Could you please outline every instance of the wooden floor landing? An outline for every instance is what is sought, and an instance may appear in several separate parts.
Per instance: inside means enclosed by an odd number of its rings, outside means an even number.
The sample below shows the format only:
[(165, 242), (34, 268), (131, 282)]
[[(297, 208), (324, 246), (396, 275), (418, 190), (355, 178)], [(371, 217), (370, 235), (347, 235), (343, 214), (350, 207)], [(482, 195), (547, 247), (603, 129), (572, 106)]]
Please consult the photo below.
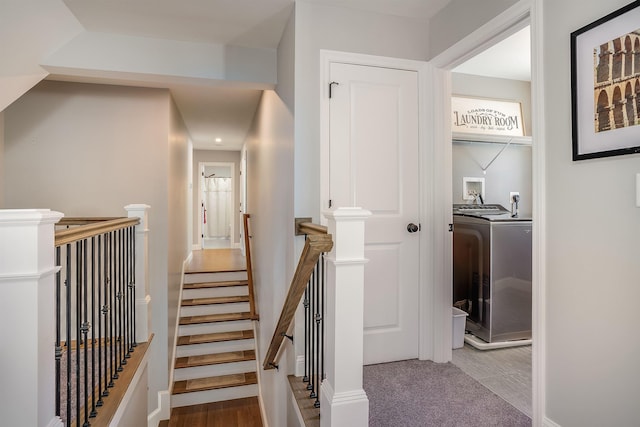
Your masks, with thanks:
[(185, 273), (198, 273), (221, 272), (227, 272), (242, 271), (246, 270), (246, 261), (240, 249), (204, 249), (194, 251), (191, 259), (186, 266)]
[(165, 421), (161, 422), (160, 427), (166, 426), (167, 427), (263, 427), (258, 400), (256, 396), (248, 398), (212, 403), (176, 408), (172, 409), (170, 421)]

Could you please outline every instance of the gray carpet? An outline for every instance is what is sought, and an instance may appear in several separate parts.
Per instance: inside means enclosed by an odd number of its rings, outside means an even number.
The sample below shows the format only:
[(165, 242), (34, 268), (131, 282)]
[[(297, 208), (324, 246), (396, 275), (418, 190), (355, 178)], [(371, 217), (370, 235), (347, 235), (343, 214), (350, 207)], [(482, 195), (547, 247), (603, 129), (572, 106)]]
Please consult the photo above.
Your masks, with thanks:
[(498, 426), (510, 427), (531, 426), (531, 419), (519, 411), (451, 363), (439, 364), (428, 361), (410, 360), (406, 361), (364, 366), (364, 388), (370, 401), (369, 427), (459, 427)]

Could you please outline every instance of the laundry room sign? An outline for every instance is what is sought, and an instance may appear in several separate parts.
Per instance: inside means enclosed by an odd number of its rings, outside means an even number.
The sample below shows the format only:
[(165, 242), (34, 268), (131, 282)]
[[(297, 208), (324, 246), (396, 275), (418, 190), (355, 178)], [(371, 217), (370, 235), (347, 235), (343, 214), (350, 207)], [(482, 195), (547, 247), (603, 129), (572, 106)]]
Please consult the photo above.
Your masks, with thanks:
[(463, 97), (458, 97), (454, 96), (451, 101), (452, 109), (452, 131), (462, 133), (485, 134), (511, 136), (524, 136), (524, 124), (522, 118), (522, 113), (521, 106), (519, 102)]

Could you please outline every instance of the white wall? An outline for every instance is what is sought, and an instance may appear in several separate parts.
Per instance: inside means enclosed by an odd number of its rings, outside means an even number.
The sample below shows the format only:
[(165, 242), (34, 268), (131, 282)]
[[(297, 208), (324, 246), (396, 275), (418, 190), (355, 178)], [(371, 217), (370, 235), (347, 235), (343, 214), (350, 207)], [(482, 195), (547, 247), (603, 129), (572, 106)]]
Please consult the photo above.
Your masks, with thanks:
[[(167, 296), (169, 287), (174, 288), (176, 262), (174, 250), (169, 254), (169, 228), (172, 238), (181, 233), (173, 229), (187, 224), (169, 226), (169, 221), (179, 217), (169, 205), (177, 200), (173, 190), (169, 192), (170, 169), (169, 163), (170, 96), (167, 90), (53, 82), (43, 82), (16, 101), (5, 112), (5, 208), (48, 208), (73, 216), (125, 216), (124, 206), (131, 203), (143, 203), (151, 206), (150, 215), (149, 255), (152, 331), (156, 334), (150, 349), (149, 383), (150, 389), (149, 410), (157, 406), (157, 392), (167, 389), (168, 375)], [(171, 166), (171, 173), (178, 174), (178, 168)], [(186, 242), (186, 233), (181, 242)]]
[(244, 225), (240, 221), (239, 209), (240, 203), (240, 151), (206, 150), (193, 150), (192, 175), (193, 189), (192, 193), (193, 201), (192, 215), (191, 215), (193, 227), (191, 245), (199, 245), (200, 240), (198, 234), (201, 210), (199, 204), (198, 186), (200, 181), (200, 171), (198, 167), (200, 162), (222, 162), (233, 163), (235, 168), (234, 185), (234, 189), (235, 195), (232, 210), (235, 234), (232, 238), (232, 243), (239, 243), (240, 228)]
[(296, 5), (295, 39), (295, 139), (296, 143), (295, 158), (295, 212), (298, 217), (313, 217), (315, 222), (319, 222), (321, 209), (326, 207), (320, 207), (320, 174), (319, 163), (320, 153), (319, 128), (320, 106), (320, 73), (319, 53), (321, 49), (333, 50), (419, 60), (425, 60), (427, 56), (428, 37), (427, 24), (417, 20), (360, 11), (352, 9), (299, 2)]
[(561, 426), (636, 426), (640, 417), (640, 368), (640, 342), (637, 337), (640, 266), (638, 244), (640, 237), (640, 209), (635, 206), (635, 174), (640, 172), (640, 156), (632, 155), (575, 162), (571, 161), (570, 33), (629, 3), (625, 0), (598, 2), (544, 0), (544, 43), (543, 47), (546, 138), (546, 180), (547, 232), (546, 239), (547, 285), (545, 305), (547, 319), (546, 342), (546, 377), (547, 417)]
[(472, 2), (468, 0), (453, 0), (433, 17), (429, 23), (429, 43), (429, 58), (433, 58), (462, 39), (511, 6), (517, 3), (519, 0), (484, 0), (481, 2)]

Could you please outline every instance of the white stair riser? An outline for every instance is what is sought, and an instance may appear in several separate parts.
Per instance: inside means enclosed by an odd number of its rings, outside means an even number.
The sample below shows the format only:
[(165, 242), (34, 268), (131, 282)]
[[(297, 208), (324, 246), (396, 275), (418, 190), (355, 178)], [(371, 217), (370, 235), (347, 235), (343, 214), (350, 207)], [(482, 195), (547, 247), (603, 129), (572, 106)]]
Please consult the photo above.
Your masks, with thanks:
[(182, 306), (180, 312), (181, 317), (212, 314), (231, 313), (238, 313), (247, 312), (250, 310), (248, 302), (244, 302), (240, 303), (215, 304), (192, 306)]
[(256, 367), (256, 360), (252, 360), (248, 361), (245, 361), (212, 365), (174, 369), (174, 381), (211, 377), (224, 375), (244, 373), (248, 372), (255, 371)]
[(232, 286), (212, 288), (188, 289), (183, 289), (182, 296), (183, 300), (189, 299), (202, 298), (222, 297), (229, 296), (241, 296), (248, 295), (248, 288), (245, 284), (241, 286)]
[(240, 271), (238, 272), (225, 272), (203, 273), (199, 273), (185, 274), (184, 279), (184, 283), (194, 283), (209, 282), (224, 281), (243, 280), (247, 279), (247, 271)]
[(244, 340), (239, 340), (218, 342), (198, 344), (184, 345), (177, 346), (176, 353), (176, 357), (182, 357), (227, 352), (245, 350), (253, 350), (255, 347), (255, 343), (253, 339), (246, 339)]
[(194, 405), (212, 402), (216, 402), (249, 397), (254, 397), (258, 395), (258, 389), (257, 385), (248, 385), (246, 386), (225, 388), (221, 389), (179, 394), (171, 396), (171, 408)]
[(180, 336), (201, 334), (221, 332), (226, 332), (242, 330), (253, 330), (252, 320), (241, 320), (239, 321), (219, 322), (190, 325), (180, 325), (178, 334)]

